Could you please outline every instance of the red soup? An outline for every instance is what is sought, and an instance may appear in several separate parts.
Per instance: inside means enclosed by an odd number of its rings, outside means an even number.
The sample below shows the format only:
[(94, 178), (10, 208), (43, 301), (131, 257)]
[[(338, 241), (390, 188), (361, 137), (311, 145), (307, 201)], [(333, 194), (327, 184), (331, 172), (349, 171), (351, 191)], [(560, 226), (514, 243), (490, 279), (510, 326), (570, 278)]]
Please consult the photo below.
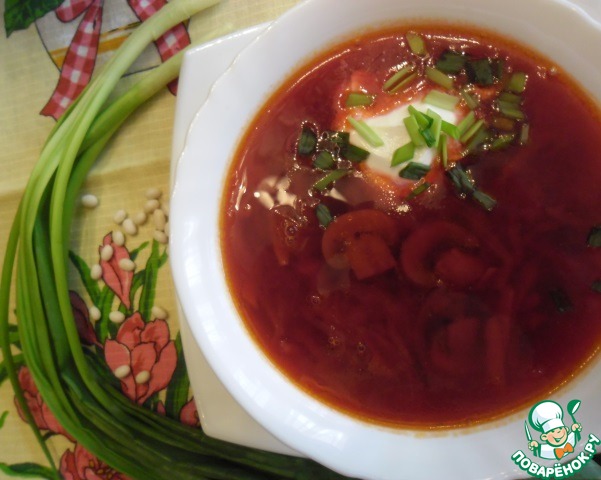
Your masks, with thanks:
[(601, 120), (598, 109), (569, 77), (547, 60), (496, 35), (447, 26), (415, 25), (366, 35), (339, 46), (299, 69), (267, 102), (252, 123), (240, 145), (228, 175), (221, 214), (221, 241), (226, 275), (236, 306), (258, 344), (277, 367), (305, 391), (338, 409), (375, 423), (426, 428), (465, 425), (497, 417), (544, 397), (575, 376), (595, 355), (601, 335)]

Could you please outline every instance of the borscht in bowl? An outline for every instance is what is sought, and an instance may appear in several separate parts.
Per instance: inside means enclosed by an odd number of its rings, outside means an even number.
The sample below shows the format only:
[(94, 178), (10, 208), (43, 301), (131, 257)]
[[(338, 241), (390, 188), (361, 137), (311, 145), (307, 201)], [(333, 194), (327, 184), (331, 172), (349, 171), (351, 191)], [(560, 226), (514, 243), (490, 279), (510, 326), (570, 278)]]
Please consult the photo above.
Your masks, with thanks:
[[(309, 1), (283, 16), (250, 46), (221, 78), (193, 124), (178, 170), (174, 189), (172, 251), (176, 284), (188, 322), (209, 362), (231, 393), (259, 422), (289, 446), (345, 474), (367, 478), (478, 478), (520, 472), (510, 456), (517, 448), (529, 452), (523, 424), (531, 407), (546, 398), (591, 400), (585, 427), (601, 429), (601, 417), (593, 409), (593, 392), (600, 386), (597, 354), (601, 337), (601, 153), (601, 90), (589, 76), (601, 74), (601, 59), (583, 56), (582, 46), (601, 42), (599, 27), (585, 13), (562, 2), (477, 2), (355, 1)], [(459, 466), (461, 451), (490, 447)], [(512, 20), (519, 5), (520, 23)], [(433, 465), (423, 465), (429, 454)]]

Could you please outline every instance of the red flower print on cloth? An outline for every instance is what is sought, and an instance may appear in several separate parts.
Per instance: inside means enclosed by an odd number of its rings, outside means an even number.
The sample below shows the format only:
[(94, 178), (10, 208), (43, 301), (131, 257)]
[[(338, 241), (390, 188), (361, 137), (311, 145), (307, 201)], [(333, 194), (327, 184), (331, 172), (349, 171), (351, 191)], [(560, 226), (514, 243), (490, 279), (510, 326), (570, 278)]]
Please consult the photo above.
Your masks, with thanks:
[[(48, 430), (54, 433), (61, 434), (71, 438), (52, 413), (42, 398), (28, 368), (26, 367), (21, 367), (18, 373), (19, 384), (23, 390), (24, 395), (27, 405), (31, 412), (37, 427), (42, 430)], [(15, 398), (15, 404), (21, 418), (25, 421), (27, 421), (26, 417), (19, 404)]]
[(119, 266), (119, 262), (124, 259), (130, 259), (130, 254), (126, 247), (116, 245), (112, 239), (112, 233), (108, 233), (103, 239), (103, 243), (99, 248), (99, 254), (106, 245), (109, 245), (113, 251), (111, 258), (107, 261), (100, 259), (100, 265), (102, 268), (102, 278), (105, 283), (118, 297), (128, 309), (131, 307), (130, 294), (134, 273), (133, 271), (125, 271)]
[(182, 408), (180, 412), (180, 422), (187, 425), (195, 427), (200, 425), (199, 416), (194, 399), (193, 398), (185, 404)]
[(49, 116), (58, 119), (90, 81), (96, 60), (102, 22), (103, 0), (65, 0), (55, 11), (58, 19), (65, 23), (72, 21), (86, 11), (68, 48), (62, 67), (58, 83), (50, 99), (41, 111), (42, 115)]
[(81, 445), (76, 444), (74, 451), (66, 450), (62, 456), (60, 462), (60, 472), (64, 480), (129, 480), (129, 477), (116, 471), (84, 449)]
[(170, 340), (168, 324), (163, 320), (156, 320), (145, 324), (140, 313), (136, 312), (123, 323), (117, 332), (116, 339), (110, 339), (105, 342), (104, 351), (106, 361), (109, 367), (120, 380), (123, 391), (127, 397), (139, 404), (143, 404), (151, 395), (162, 390), (168, 386), (176, 367), (177, 361), (177, 354), (174, 342)]
[(88, 345), (98, 344), (98, 343), (94, 328), (89, 318), (89, 312), (87, 306), (84, 301), (77, 292), (69, 290), (70, 300), (77, 329), (80, 338), (83, 344)]

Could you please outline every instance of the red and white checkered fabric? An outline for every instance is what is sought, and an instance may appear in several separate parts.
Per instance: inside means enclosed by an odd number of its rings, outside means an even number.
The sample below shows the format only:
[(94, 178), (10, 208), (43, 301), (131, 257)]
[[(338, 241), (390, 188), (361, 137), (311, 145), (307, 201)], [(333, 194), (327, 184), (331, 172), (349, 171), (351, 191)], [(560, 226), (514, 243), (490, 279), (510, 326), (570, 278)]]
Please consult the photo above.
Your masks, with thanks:
[(89, 82), (91, 78), (95, 63), (98, 49), (102, 20), (103, 0), (66, 0), (56, 11), (57, 17), (64, 22), (72, 21), (80, 15), (85, 12), (66, 54), (58, 83), (49, 101), (42, 110), (41, 114), (58, 119)]
[[(103, 0), (65, 0), (55, 11), (57, 18), (63, 22), (69, 22), (84, 14), (82, 19), (67, 51), (57, 86), (46, 106), (42, 109), (41, 114), (58, 119), (89, 82), (92, 76), (98, 51), (102, 19)], [(190, 44), (190, 38), (186, 28), (183, 24), (179, 24), (167, 32), (155, 42), (162, 60), (166, 60)], [(128, 3), (140, 20), (144, 21), (163, 7), (167, 2), (163, 0), (128, 0)], [(177, 88), (177, 80), (169, 84), (170, 91), (175, 95)]]
[[(188, 32), (183, 24), (178, 24), (155, 41), (158, 50), (161, 58), (164, 61), (168, 59), (186, 47), (190, 44), (190, 38)], [(163, 7), (167, 2), (164, 0), (128, 0), (128, 3), (141, 21), (144, 21)], [(169, 88), (172, 93), (176, 95), (177, 87), (177, 81), (175, 80), (169, 84)]]

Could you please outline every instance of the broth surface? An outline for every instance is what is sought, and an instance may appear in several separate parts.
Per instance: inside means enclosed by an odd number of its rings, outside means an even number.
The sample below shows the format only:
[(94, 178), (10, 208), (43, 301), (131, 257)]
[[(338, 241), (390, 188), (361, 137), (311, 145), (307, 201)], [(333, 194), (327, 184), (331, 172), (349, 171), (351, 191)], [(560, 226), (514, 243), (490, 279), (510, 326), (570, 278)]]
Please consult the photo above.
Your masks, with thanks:
[[(310, 394), (347, 413), (376, 423), (423, 428), (437, 428), (471, 424), (497, 417), (547, 395), (572, 378), (596, 353), (601, 335), (601, 293), (594, 288), (601, 277), (601, 250), (586, 241), (601, 222), (601, 160), (598, 147), (601, 129), (599, 111), (566, 75), (544, 59), (495, 35), (452, 27), (417, 25), (367, 35), (334, 48), (294, 74), (269, 100), (252, 123), (239, 148), (227, 178), (221, 214), (221, 244), (226, 275), (236, 306), (257, 343), (282, 372)], [(495, 85), (505, 81), (510, 72), (525, 72), (528, 80), (522, 106), (530, 129), (525, 145), (512, 144), (496, 151), (477, 149), (446, 166), (461, 165), (480, 189), (497, 202), (491, 210), (457, 192), (437, 157), (425, 178), (415, 182), (375, 181), (360, 164), (350, 164), (351, 171), (322, 192), (312, 187), (325, 173), (313, 166), (310, 156), (298, 154), (299, 131), (308, 126), (319, 133), (351, 128), (339, 120), (355, 112), (342, 102), (361, 71), (362, 91), (383, 84), (393, 71), (414, 57), (405, 40), (406, 31), (415, 31), (426, 40), (429, 60), (449, 49), (479, 58), (500, 59), (505, 73)], [(436, 86), (420, 80), (413, 87), (391, 95), (380, 90), (375, 104), (367, 108), (372, 116), (413, 100)], [(336, 247), (341, 263), (324, 259), (324, 234), (346, 220), (368, 223)], [(324, 229), (315, 213), (317, 205), (325, 205), (335, 220)], [(488, 123), (497, 112), (485, 108), (479, 113)], [(426, 182), (423, 192), (410, 193)], [(370, 265), (357, 267), (366, 256)]]

